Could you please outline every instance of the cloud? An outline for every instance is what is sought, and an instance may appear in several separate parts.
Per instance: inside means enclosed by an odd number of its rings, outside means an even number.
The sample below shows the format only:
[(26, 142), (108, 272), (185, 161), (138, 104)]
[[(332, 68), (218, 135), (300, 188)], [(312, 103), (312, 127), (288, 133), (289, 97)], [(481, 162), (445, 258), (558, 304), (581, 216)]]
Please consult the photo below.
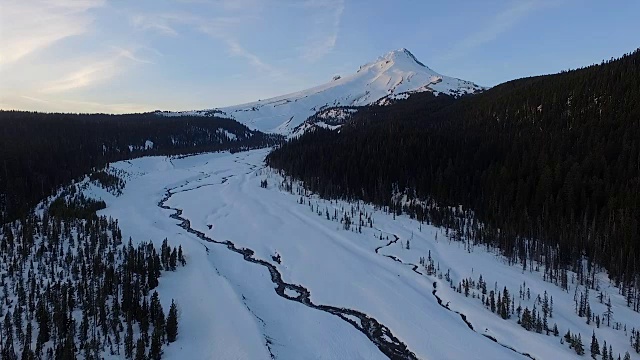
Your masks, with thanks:
[(48, 100), (41, 99), (29, 96), (23, 95), (19, 96), (24, 99), (26, 99), (35, 102), (46, 104), (50, 104), (50, 101)]
[(47, 47), (65, 38), (82, 34), (88, 31), (93, 19), (89, 11), (104, 4), (104, 0), (34, 0), (30, 1), (18, 0), (3, 0), (2, 8), (0, 12), (0, 66), (11, 64), (32, 53)]
[(245, 59), (248, 63), (250, 65), (257, 70), (264, 72), (271, 76), (277, 77), (282, 75), (282, 72), (272, 65), (262, 60), (261, 57), (247, 49), (233, 36), (224, 31), (212, 31), (211, 29), (207, 30), (201, 29), (202, 31), (211, 36), (222, 41), (227, 46), (228, 52), (231, 56), (238, 57)]
[(492, 18), (487, 21), (487, 26), (483, 28), (474, 30), (471, 34), (455, 45), (443, 56), (446, 59), (450, 59), (464, 56), (474, 49), (479, 47), (494, 40), (512, 27), (525, 17), (534, 11), (539, 9), (543, 5), (543, 1), (526, 0), (521, 1), (517, 1), (509, 7), (498, 13)]
[[(92, 113), (135, 113), (152, 111), (155, 107), (147, 104), (131, 103), (103, 103), (91, 101), (72, 100), (62, 97), (57, 97), (47, 100), (29, 96), (22, 95), (11, 98), (14, 108), (16, 105), (20, 108), (38, 111), (63, 112), (68, 112), (71, 107), (75, 112)], [(0, 108), (12, 108), (6, 104), (0, 104)]]
[(78, 108), (87, 113), (108, 113), (112, 114), (117, 113), (117, 114), (130, 113), (138, 113), (151, 111), (156, 108), (147, 104), (131, 103), (119, 103), (107, 104), (96, 102), (68, 100), (62, 100), (62, 103), (71, 105), (75, 108)]
[(309, 0), (301, 4), (313, 14), (315, 21), (313, 22), (315, 30), (307, 40), (307, 44), (301, 48), (301, 58), (311, 62), (315, 62), (330, 53), (334, 48), (337, 43), (341, 21), (344, 10), (344, 0)]
[(93, 61), (77, 70), (71, 71), (60, 78), (44, 85), (40, 90), (41, 93), (55, 93), (64, 92), (93, 85), (110, 79), (124, 71), (131, 61), (139, 63), (151, 63), (150, 61), (138, 58), (131, 50), (114, 47), (113, 53), (106, 59), (101, 58)]
[(143, 30), (153, 30), (165, 35), (173, 36), (177, 36), (178, 32), (169, 24), (170, 20), (161, 16), (155, 16), (135, 15), (131, 18), (131, 22), (134, 27)]
[[(243, 46), (234, 34), (238, 28), (249, 21), (253, 20), (250, 15), (230, 16), (223, 16), (211, 18), (206, 18), (188, 13), (167, 13), (163, 14), (156, 14), (136, 15), (131, 18), (131, 22), (136, 28), (146, 30), (155, 31), (161, 34), (169, 36), (175, 36), (179, 35), (177, 28), (180, 26), (187, 26), (217, 40), (220, 40), (227, 48), (228, 53), (234, 57), (239, 57), (245, 59), (251, 66), (272, 76), (278, 76), (283, 74), (273, 66), (267, 63), (256, 54)], [(215, 3), (220, 5), (224, 8), (234, 8), (237, 6), (235, 1), (219, 1)], [(237, 1), (246, 5), (255, 1), (253, 0)], [(186, 0), (190, 2), (199, 0)]]
[(225, 41), (229, 48), (229, 52), (234, 56), (238, 56), (246, 59), (252, 66), (261, 71), (267, 72), (269, 75), (276, 76), (280, 76), (281, 72), (270, 65), (264, 62), (260, 57), (253, 53), (248, 51), (239, 44), (235, 39), (231, 38), (226, 38)]
[[(126, 58), (135, 62), (146, 64), (155, 64), (152, 61), (140, 58), (134, 52), (134, 51), (114, 46), (115, 47), (111, 47), (116, 51), (117, 56)], [(157, 50), (150, 48), (145, 48), (155, 52), (156, 54), (160, 54)]]
[(246, 22), (251, 20), (248, 16), (229, 17), (222, 17), (209, 20), (202, 20), (197, 26), (197, 30), (213, 38), (221, 41), (226, 45), (228, 52), (231, 56), (244, 58), (251, 66), (260, 71), (263, 71), (273, 76), (278, 76), (282, 73), (271, 65), (262, 60), (259, 56), (242, 45), (236, 36), (234, 35), (236, 28)]
[(179, 34), (178, 27), (184, 25), (198, 26), (203, 20), (202, 18), (187, 12), (172, 12), (170, 13), (154, 13), (136, 14), (131, 16), (130, 21), (132, 26), (140, 30), (149, 30), (157, 32), (163, 35), (172, 36), (176, 36)]
[(213, 8), (221, 10), (232, 11), (240, 11), (244, 12), (248, 10), (248, 9), (257, 10), (261, 8), (268, 3), (264, 0), (176, 0), (178, 3), (207, 5)]

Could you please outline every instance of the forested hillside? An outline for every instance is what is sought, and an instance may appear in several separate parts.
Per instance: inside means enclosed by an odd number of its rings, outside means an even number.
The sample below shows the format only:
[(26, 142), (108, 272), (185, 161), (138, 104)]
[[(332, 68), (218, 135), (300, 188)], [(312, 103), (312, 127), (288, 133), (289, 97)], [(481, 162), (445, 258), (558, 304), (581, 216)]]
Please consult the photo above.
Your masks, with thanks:
[[(422, 220), (450, 227), (462, 238), (498, 247), (510, 262), (532, 267), (543, 263), (547, 280), (558, 282), (569, 268), (580, 274), (580, 283), (594, 286), (590, 278), (601, 267), (606, 268), (631, 307), (640, 310), (640, 53), (636, 51), (619, 59), (559, 74), (515, 80), (495, 87), (481, 94), (468, 96), (458, 100), (427, 94), (414, 94), (407, 100), (386, 107), (372, 106), (359, 111), (348, 124), (335, 131), (317, 129), (285, 144), (268, 156), (268, 164), (305, 183), (307, 187), (325, 197), (367, 200), (400, 213), (406, 211)], [(584, 254), (590, 261), (582, 262)]]
[(167, 155), (226, 150), (237, 151), (267, 146), (278, 141), (277, 137), (250, 130), (246, 127), (230, 119), (211, 117), (164, 117), (152, 113), (123, 115), (87, 114), (52, 114), (10, 111), (0, 111), (0, 223), (22, 216), (40, 200), (52, 194), (62, 185), (110, 162), (146, 155)]
[[(85, 198), (74, 184), (65, 189), (49, 207), (12, 222), (0, 225), (0, 313), (0, 359), (97, 359), (115, 355), (132, 359), (161, 359), (164, 345), (174, 342), (178, 335), (178, 306), (174, 303), (163, 309), (155, 289), (163, 271), (173, 271), (187, 262), (181, 247), (171, 247), (165, 239), (159, 250), (150, 242), (137, 242), (134, 246), (131, 238), (124, 240), (117, 220), (95, 215), (97, 200)], [(123, 183), (116, 188), (122, 190)]]

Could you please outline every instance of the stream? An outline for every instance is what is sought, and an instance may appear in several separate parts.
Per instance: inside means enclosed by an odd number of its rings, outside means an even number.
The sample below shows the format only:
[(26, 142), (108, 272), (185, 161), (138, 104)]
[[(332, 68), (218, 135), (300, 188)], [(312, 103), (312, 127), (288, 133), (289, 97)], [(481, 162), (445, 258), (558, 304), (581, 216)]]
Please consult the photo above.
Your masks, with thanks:
[[(203, 186), (178, 191), (174, 191), (177, 187), (166, 191), (165, 196), (157, 203), (160, 208), (173, 211), (170, 217), (181, 222), (177, 225), (204, 241), (224, 246), (229, 250), (242, 255), (245, 261), (263, 266), (270, 272), (271, 280), (275, 285), (275, 291), (280, 297), (303, 304), (307, 306), (339, 317), (353, 326), (362, 333), (383, 353), (391, 359), (418, 359), (416, 355), (384, 325), (374, 318), (357, 310), (313, 303), (310, 297), (310, 291), (301, 285), (287, 283), (282, 279), (282, 275), (274, 265), (266, 261), (254, 257), (254, 251), (248, 248), (239, 248), (232, 242), (228, 240), (222, 241), (212, 239), (202, 232), (191, 227), (190, 221), (182, 216), (183, 210), (166, 205), (167, 201), (176, 193), (194, 190)], [(188, 183), (179, 187), (185, 187)], [(228, 177), (223, 179), (224, 183)]]

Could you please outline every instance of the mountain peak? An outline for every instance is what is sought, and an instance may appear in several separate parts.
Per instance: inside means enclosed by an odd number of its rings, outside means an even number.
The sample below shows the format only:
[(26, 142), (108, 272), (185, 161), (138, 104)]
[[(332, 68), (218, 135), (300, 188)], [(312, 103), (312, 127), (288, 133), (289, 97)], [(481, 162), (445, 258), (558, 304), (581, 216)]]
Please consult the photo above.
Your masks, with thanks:
[(374, 61), (361, 66), (358, 71), (367, 70), (382, 71), (392, 69), (399, 69), (403, 71), (415, 71), (419, 72), (426, 71), (435, 75), (439, 75), (438, 74), (418, 60), (407, 48), (401, 48), (389, 52), (379, 57)]
[(232, 118), (252, 128), (265, 132), (289, 135), (294, 133), (299, 126), (316, 113), (333, 107), (355, 107), (376, 104), (389, 104), (400, 99), (405, 99), (412, 93), (428, 91), (437, 94), (456, 96), (473, 93), (484, 89), (474, 83), (442, 75), (424, 65), (405, 47), (384, 54), (374, 61), (364, 65), (354, 74), (333, 77), (330, 82), (297, 92), (255, 102), (217, 109), (187, 112), (192, 115), (205, 115), (214, 113)]
[(391, 51), (381, 58), (393, 60), (400, 59), (407, 59), (412, 61), (423, 67), (427, 67), (414, 56), (408, 49), (404, 48), (402, 48), (395, 50)]

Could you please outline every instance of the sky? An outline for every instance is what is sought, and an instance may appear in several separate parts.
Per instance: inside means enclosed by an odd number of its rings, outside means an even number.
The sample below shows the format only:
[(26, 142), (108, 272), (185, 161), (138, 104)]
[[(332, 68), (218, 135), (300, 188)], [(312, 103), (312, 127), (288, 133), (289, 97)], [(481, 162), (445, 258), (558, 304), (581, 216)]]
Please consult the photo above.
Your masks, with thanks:
[(327, 82), (335, 75), (353, 73), (361, 66), (394, 49), (407, 48), (422, 62), (437, 72), (488, 86), (521, 77), (552, 73), (600, 62), (632, 51), (639, 47), (640, 21), (640, 0), (623, 0), (612, 2), (597, 0), (465, 0), (134, 0), (0, 0), (0, 108), (54, 112), (94, 112), (119, 113), (164, 110), (204, 109), (239, 104), (297, 91)]

